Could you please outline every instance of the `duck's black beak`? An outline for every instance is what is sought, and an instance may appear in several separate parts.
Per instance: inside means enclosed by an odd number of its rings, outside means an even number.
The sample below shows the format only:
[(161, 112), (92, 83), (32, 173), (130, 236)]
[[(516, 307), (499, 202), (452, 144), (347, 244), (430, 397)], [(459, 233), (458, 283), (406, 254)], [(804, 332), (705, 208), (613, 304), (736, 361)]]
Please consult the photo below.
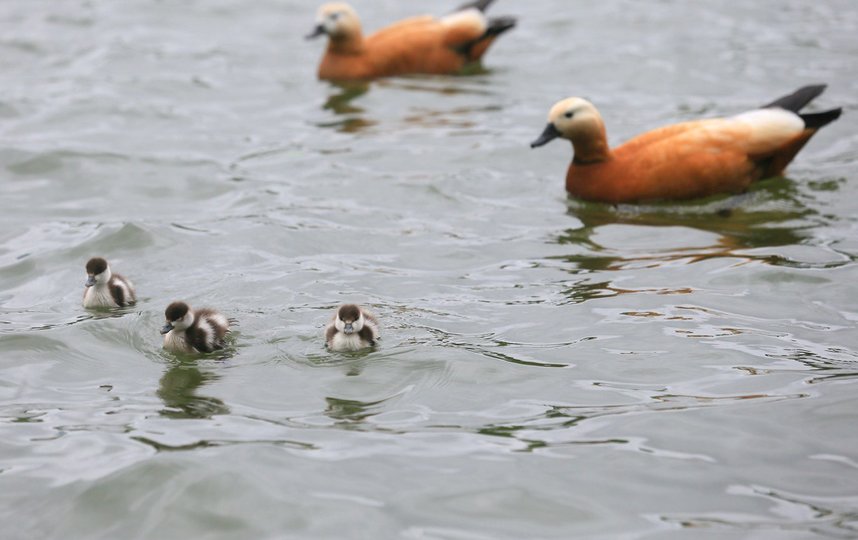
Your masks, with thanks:
[(534, 148), (542, 146), (561, 136), (560, 132), (556, 128), (552, 123), (548, 123), (545, 129), (541, 135), (535, 140), (530, 144), (531, 148)]
[(90, 287), (95, 285), (96, 283), (95, 277), (93, 275), (89, 275), (86, 282), (85, 283), (85, 287)]
[(315, 28), (311, 33), (305, 36), (305, 39), (313, 39), (320, 36), (321, 35), (326, 34), (326, 30), (322, 24), (318, 24)]
[(168, 333), (174, 329), (173, 325), (171, 323), (167, 323), (160, 331), (162, 335)]
[(351, 323), (346, 323), (344, 326), (344, 330), (343, 330), (345, 334), (352, 334), (354, 331), (353, 324)]

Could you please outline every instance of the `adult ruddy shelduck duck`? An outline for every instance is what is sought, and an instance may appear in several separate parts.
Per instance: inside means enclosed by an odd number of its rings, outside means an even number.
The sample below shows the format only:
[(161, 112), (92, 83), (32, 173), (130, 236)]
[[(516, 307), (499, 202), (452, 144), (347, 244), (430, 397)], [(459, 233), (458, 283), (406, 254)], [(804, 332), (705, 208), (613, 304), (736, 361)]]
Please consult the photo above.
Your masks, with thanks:
[(509, 17), (487, 18), (484, 12), (494, 0), (481, 0), (461, 6), (456, 12), (439, 19), (431, 16), (418, 16), (398, 22), (367, 37), (363, 36), (360, 21), (354, 9), (346, 3), (328, 3), (319, 8), (316, 28), (307, 38), (313, 38), (325, 34), (329, 37), (327, 49), (318, 70), (318, 78), (328, 80), (362, 80), (405, 74), (453, 74), (472, 64), (477, 63), (497, 36), (515, 25), (515, 19)]
[(837, 119), (842, 112), (841, 108), (815, 113), (799, 113), (800, 109), (824, 91), (826, 85), (815, 85), (802, 88), (759, 109), (726, 118), (700, 120), (670, 125), (642, 134), (613, 149), (608, 146), (604, 124), (600, 114), (590, 102), (574, 97), (558, 102), (550, 111), (547, 126), (541, 136), (530, 145), (534, 148), (563, 137), (573, 143), (574, 157), (566, 176), (566, 189), (571, 195), (585, 200), (612, 203), (631, 203), (656, 200), (684, 200), (724, 193), (741, 193), (755, 180), (778, 176), (818, 129)]

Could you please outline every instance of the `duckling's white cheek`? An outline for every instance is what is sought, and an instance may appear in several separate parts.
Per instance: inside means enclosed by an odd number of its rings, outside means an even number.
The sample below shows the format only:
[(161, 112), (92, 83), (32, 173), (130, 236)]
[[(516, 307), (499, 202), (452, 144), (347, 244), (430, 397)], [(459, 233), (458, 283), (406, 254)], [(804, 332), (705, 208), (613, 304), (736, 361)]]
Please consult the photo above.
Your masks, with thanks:
[(177, 329), (184, 330), (192, 326), (194, 320), (193, 316), (189, 311), (183, 318), (178, 321), (174, 325)]
[(99, 285), (105, 285), (111, 280), (112, 274), (110, 267), (108, 265), (107, 269), (102, 272), (95, 277)]
[(193, 319), (190, 314), (186, 314), (185, 316), (177, 320), (172, 322), (173, 328), (177, 331), (183, 331), (190, 327), (193, 323)]
[(343, 332), (345, 328), (345, 325), (343, 321), (338, 317), (334, 320), (334, 325), (338, 331)]

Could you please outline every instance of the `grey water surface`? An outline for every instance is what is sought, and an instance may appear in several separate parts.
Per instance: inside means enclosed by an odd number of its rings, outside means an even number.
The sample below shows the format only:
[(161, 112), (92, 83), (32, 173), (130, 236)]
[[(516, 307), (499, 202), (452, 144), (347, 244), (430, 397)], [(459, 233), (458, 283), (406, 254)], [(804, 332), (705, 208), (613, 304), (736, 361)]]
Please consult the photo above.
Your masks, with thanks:
[[(2, 539), (365, 539), (858, 538), (858, 4), (853, 0), (757, 0), (753, 2), (644, 0), (497, 2), (492, 12), (518, 16), (521, 23), (490, 50), (483, 72), (461, 77), (408, 77), (340, 88), (314, 78), (323, 43), (302, 40), (313, 27), (317, 2), (307, 0), (3, 0), (0, 7), (0, 533)], [(748, 194), (683, 204), (615, 207), (566, 200), (562, 182), (572, 151), (565, 141), (530, 150), (554, 101), (577, 94), (601, 108), (612, 144), (669, 122), (742, 112), (819, 81), (831, 85), (810, 110), (844, 106), (843, 118), (819, 132), (782, 178), (761, 182)], [(224, 354), (182, 358), (162, 351), (159, 330), (167, 303), (176, 299), (218, 308), (239, 322)], [(383, 323), (382, 347), (354, 356), (326, 353), (321, 334), (334, 306), (349, 300), (371, 306)], [(136, 283), (141, 301), (133, 308), (95, 313), (80, 307), (87, 258), (100, 254)], [(423, 11), (444, 14), (457, 2), (354, 1), (368, 30)]]

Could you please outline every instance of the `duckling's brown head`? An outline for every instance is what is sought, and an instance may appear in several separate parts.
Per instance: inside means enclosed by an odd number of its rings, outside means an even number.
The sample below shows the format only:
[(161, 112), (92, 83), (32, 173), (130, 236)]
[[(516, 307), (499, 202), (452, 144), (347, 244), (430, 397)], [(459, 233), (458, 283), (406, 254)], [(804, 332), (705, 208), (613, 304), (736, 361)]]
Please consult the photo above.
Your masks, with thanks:
[(193, 325), (195, 316), (193, 312), (185, 302), (178, 301), (170, 303), (165, 311), (165, 325), (161, 330), (161, 334), (166, 334), (173, 330), (183, 331)]
[(110, 271), (110, 268), (106, 260), (100, 257), (93, 257), (86, 264), (87, 281), (84, 286), (89, 287), (97, 285), (105, 285), (109, 282), (112, 275)]
[(349, 334), (360, 332), (364, 325), (364, 319), (362, 311), (359, 306), (352, 304), (346, 304), (338, 308), (335, 325), (339, 331)]

